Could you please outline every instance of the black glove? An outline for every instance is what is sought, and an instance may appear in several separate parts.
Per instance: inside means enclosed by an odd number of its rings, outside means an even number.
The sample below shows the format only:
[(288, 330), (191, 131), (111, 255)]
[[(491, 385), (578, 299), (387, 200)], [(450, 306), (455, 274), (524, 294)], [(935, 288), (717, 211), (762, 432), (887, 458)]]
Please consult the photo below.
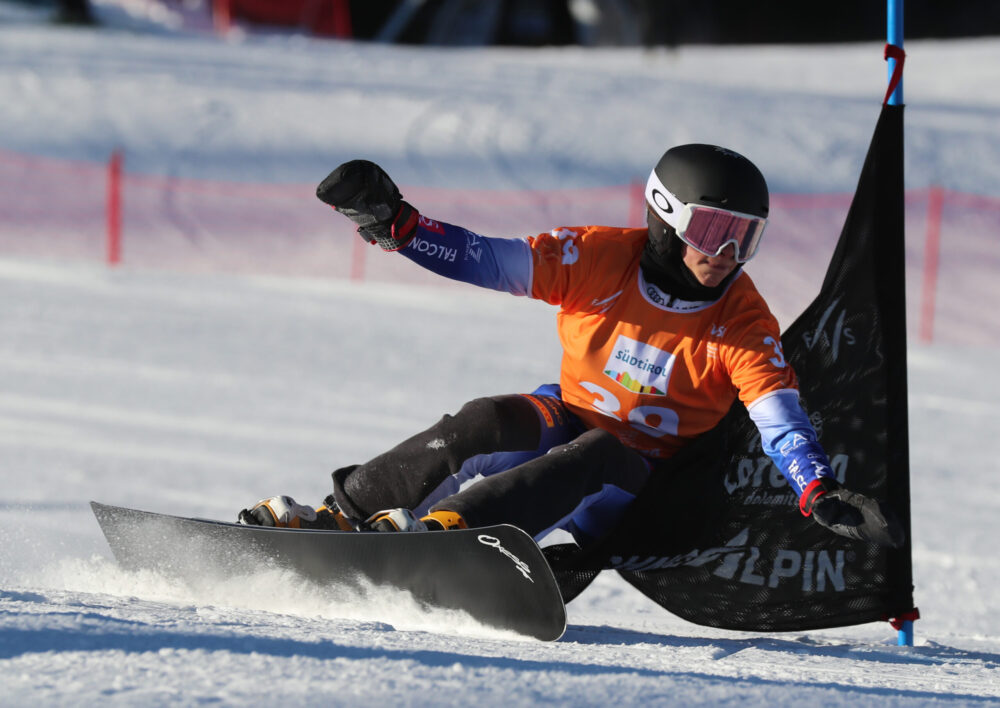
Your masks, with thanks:
[(415, 236), (419, 213), (411, 205), (404, 201), (397, 187), (388, 175), (375, 163), (364, 160), (353, 160), (340, 165), (317, 186), (317, 197), (357, 224), (359, 235), (369, 243), (376, 243), (386, 251), (395, 251), (404, 248)]
[(803, 508), (804, 513), (811, 514), (815, 521), (836, 534), (849, 538), (894, 548), (900, 548), (905, 540), (905, 534), (902, 526), (890, 508), (883, 503), (844, 488), (835, 480), (823, 477), (820, 481), (824, 491), (819, 494), (813, 494), (807, 508)]

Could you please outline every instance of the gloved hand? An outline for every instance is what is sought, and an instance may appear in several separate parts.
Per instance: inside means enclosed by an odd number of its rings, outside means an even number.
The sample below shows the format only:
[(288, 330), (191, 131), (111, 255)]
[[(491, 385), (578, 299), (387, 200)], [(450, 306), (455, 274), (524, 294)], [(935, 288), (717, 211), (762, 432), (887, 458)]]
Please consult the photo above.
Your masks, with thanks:
[(365, 160), (353, 160), (340, 165), (317, 186), (317, 197), (358, 224), (358, 234), (369, 243), (376, 243), (387, 252), (403, 249), (415, 236), (419, 214), (416, 209), (403, 200), (398, 188), (387, 174), (375, 163)]
[(905, 534), (902, 526), (890, 508), (885, 504), (845, 488), (832, 478), (822, 477), (820, 483), (804, 501), (802, 508), (804, 514), (809, 515), (818, 523), (836, 534), (849, 538), (894, 548), (900, 548), (905, 540)]

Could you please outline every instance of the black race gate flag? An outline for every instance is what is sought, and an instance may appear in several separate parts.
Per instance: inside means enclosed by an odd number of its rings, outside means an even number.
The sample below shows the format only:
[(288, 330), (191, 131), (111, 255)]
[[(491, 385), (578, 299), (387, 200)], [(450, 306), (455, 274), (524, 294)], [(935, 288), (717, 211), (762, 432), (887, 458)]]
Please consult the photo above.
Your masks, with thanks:
[(850, 489), (887, 502), (908, 532), (904, 547), (893, 550), (837, 536), (800, 514), (796, 495), (761, 449), (756, 429), (739, 401), (719, 425), (670, 461), (666, 473), (654, 476), (619, 529), (598, 545), (583, 551), (563, 545), (546, 549), (567, 601), (578, 594), (601, 569), (614, 568), (630, 583), (672, 613), (699, 624), (732, 629), (762, 631), (800, 630), (856, 624), (906, 616), (913, 609), (910, 535), (905, 303), (904, 296), (903, 106), (883, 106), (849, 213), (819, 295), (782, 336), (784, 352), (799, 376), (802, 400), (839, 479)]

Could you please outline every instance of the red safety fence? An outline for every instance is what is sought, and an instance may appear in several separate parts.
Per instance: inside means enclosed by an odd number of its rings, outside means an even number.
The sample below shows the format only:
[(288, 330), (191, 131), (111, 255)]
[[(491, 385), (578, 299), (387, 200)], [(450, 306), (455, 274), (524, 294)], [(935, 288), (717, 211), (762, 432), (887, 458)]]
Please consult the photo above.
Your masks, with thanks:
[[(134, 268), (258, 274), (441, 285), (448, 282), (361, 242), (348, 221), (314, 198), (314, 184), (259, 184), (211, 181), (128, 174), (118, 152), (105, 164), (65, 161), (0, 151), (0, 257), (99, 261)], [(923, 342), (984, 345), (1000, 345), (1000, 310), (989, 305), (993, 289), (1000, 291), (1000, 250), (993, 246), (1000, 233), (1000, 199), (935, 188), (906, 191), (908, 332)], [(515, 190), (432, 189), (401, 185), (404, 195), (430, 217), (462, 225), (489, 236), (526, 236), (561, 225), (643, 223), (641, 184), (597, 188), (535, 191)], [(747, 268), (785, 327), (817, 292), (852, 198), (852, 194), (774, 194), (764, 250)]]
[(345, 0), (212, 0), (211, 7), (216, 30), (223, 33), (229, 30), (232, 20), (243, 20), (264, 25), (283, 27), (295, 27), (307, 30), (316, 35), (349, 39), (353, 35), (349, 1)]

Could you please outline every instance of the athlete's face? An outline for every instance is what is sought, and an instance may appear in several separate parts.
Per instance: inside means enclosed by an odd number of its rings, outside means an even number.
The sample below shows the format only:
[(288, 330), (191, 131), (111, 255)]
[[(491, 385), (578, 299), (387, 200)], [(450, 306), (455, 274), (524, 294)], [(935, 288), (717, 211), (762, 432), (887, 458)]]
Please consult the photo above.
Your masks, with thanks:
[(701, 285), (709, 287), (716, 287), (730, 274), (735, 270), (738, 264), (735, 259), (735, 245), (730, 242), (718, 256), (707, 256), (688, 246), (684, 245), (683, 263), (692, 273)]

